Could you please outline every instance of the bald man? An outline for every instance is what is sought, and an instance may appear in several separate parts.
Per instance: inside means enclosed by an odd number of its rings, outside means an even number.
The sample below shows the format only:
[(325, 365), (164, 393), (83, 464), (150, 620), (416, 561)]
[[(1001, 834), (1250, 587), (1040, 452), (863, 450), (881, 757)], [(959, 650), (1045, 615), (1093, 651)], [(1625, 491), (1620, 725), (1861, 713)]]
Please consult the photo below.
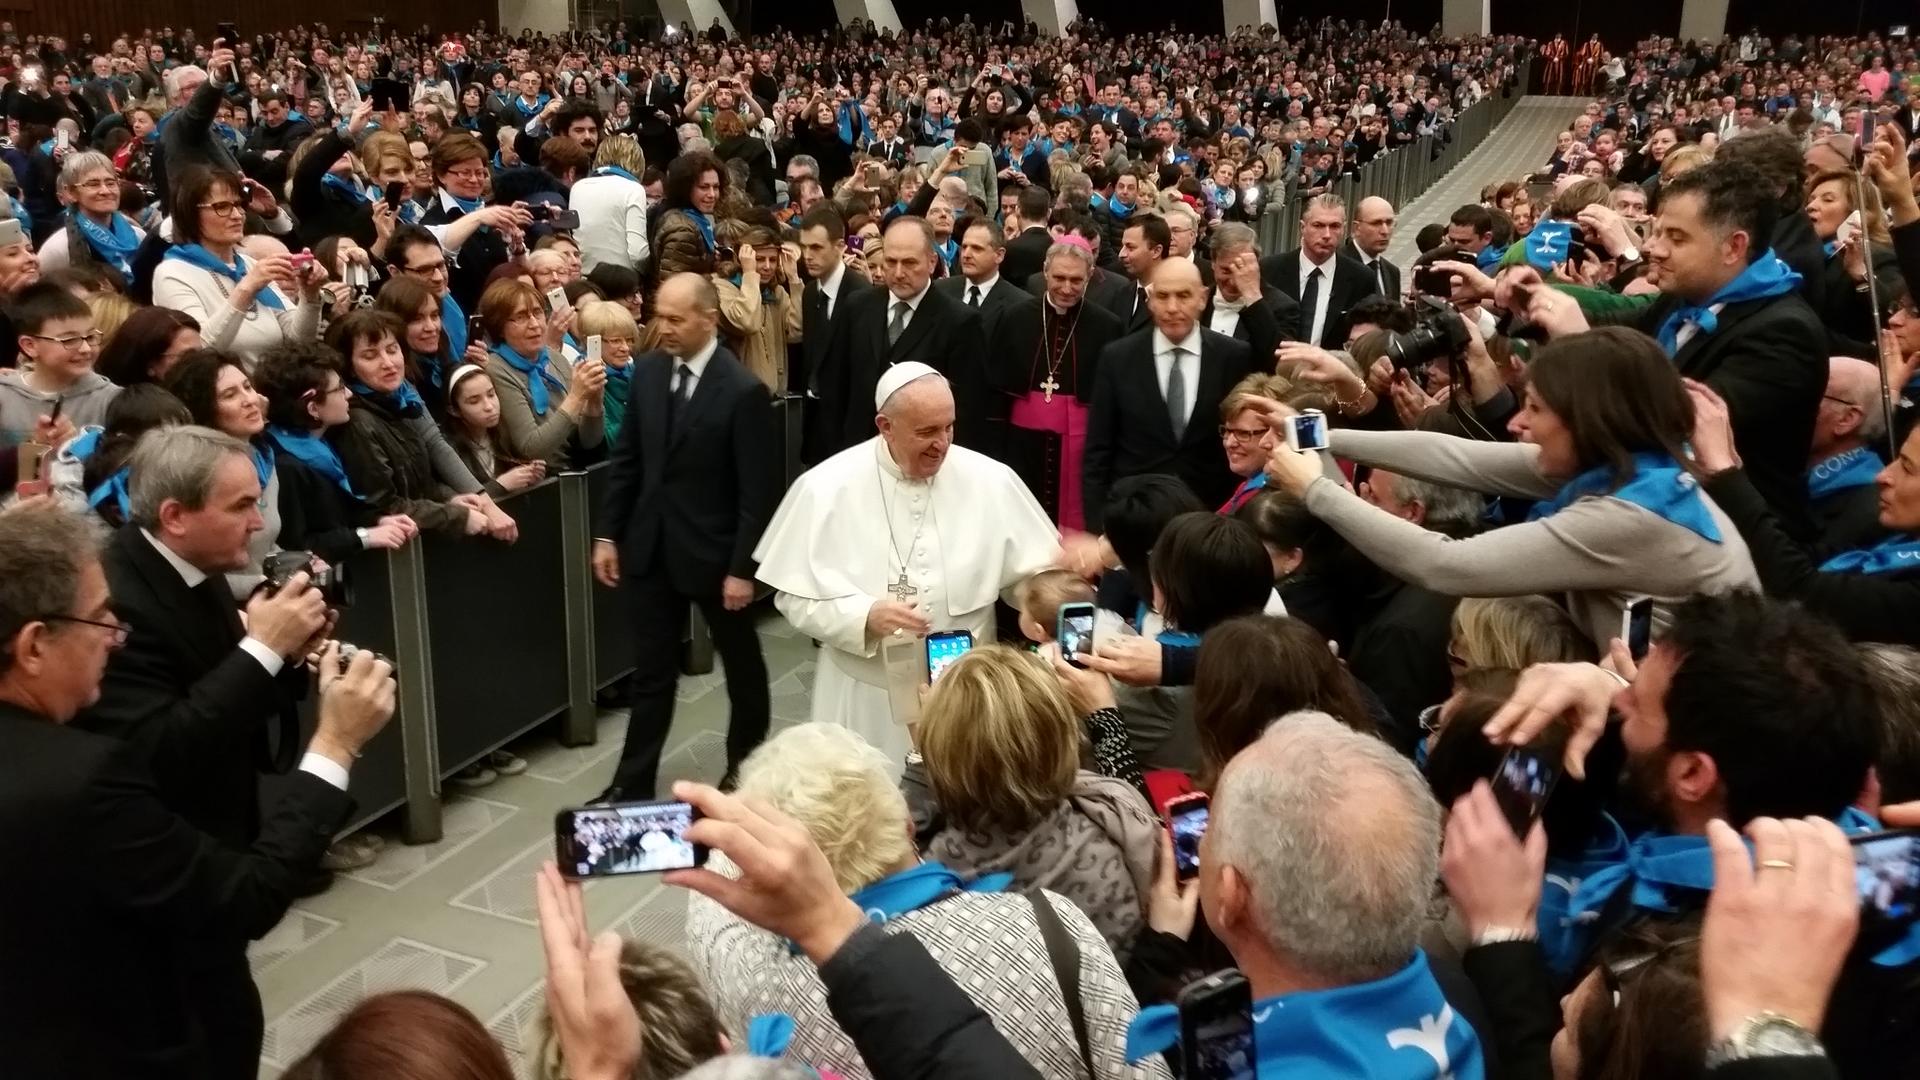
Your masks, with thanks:
[(1217, 432), (1221, 403), (1236, 383), (1256, 369), (1255, 359), (1247, 344), (1203, 328), (1198, 321), (1209, 297), (1196, 266), (1183, 259), (1165, 259), (1156, 264), (1147, 291), (1152, 327), (1111, 343), (1101, 353), (1089, 417), (1083, 468), (1083, 516), (1094, 533), (1102, 530), (1107, 492), (1115, 480), (1134, 475), (1157, 473), (1178, 476), (1210, 507), (1222, 503), (1237, 485)]
[(1809, 504), (1822, 547), (1831, 552), (1870, 546), (1885, 532), (1878, 522), (1878, 496), (1874, 479), (1881, 468), (1886, 438), (1885, 415), (1880, 405), (1879, 373), (1873, 363), (1849, 357), (1835, 357), (1829, 360), (1829, 379), (1816, 415), (1808, 474)]
[(722, 661), (730, 704), (725, 785), (743, 758), (765, 737), (770, 717), (768, 676), (750, 608), (758, 566), (753, 554), (781, 495), (781, 458), (769, 391), (718, 339), (718, 297), (710, 280), (684, 272), (668, 278), (657, 291), (652, 326), (659, 334), (660, 348), (635, 360), (627, 412), (612, 456), (593, 546), (592, 567), (602, 585), (623, 590), (633, 629), (636, 664), (632, 679), (632, 708), (624, 747), (611, 783), (596, 802), (652, 799), (660, 755), (673, 721), (682, 625), (690, 607), (699, 607)]
[(1374, 279), (1381, 294), (1392, 299), (1400, 298), (1401, 270), (1384, 257), (1391, 242), (1397, 218), (1396, 212), (1391, 202), (1379, 196), (1368, 196), (1357, 204), (1350, 223), (1348, 239), (1342, 250), (1360, 263)]
[(924, 363), (949, 379), (958, 410), (956, 438), (963, 446), (978, 447), (985, 434), (985, 335), (979, 312), (949, 293), (931, 288), (937, 261), (933, 228), (924, 219), (905, 214), (888, 225), (881, 242), (882, 287), (845, 298), (846, 318), (836, 321), (822, 363), (818, 385), (818, 446), (833, 452), (865, 441), (873, 436), (872, 397), (882, 373), (896, 364), (913, 361)]

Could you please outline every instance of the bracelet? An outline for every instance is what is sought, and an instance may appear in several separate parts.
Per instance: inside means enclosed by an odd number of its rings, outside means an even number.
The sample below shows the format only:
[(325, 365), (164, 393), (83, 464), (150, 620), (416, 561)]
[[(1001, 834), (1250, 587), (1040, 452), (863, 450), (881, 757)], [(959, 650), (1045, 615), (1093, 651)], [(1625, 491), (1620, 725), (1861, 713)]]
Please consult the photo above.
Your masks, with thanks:
[(1511, 927), (1489, 926), (1481, 930), (1472, 941), (1473, 948), (1491, 944), (1538, 940), (1538, 930), (1534, 927), (1517, 928)]
[(1372, 389), (1363, 385), (1362, 393), (1351, 401), (1341, 401), (1336, 395), (1335, 400), (1336, 409), (1344, 415), (1350, 415), (1349, 411), (1363, 403), (1369, 394), (1375, 393)]

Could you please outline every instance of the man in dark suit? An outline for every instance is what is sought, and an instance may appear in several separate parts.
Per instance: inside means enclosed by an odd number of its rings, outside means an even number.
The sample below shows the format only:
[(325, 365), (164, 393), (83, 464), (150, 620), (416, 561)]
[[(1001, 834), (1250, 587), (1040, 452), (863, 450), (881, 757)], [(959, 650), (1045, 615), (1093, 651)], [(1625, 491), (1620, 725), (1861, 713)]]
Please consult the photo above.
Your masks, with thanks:
[[(1086, 241), (1095, 263), (1083, 294), (1083, 300), (1123, 319), (1117, 312), (1124, 305), (1130, 313), (1134, 291), (1130, 280), (1099, 265), (1105, 231), (1096, 220), (1086, 215), (1073, 215), (1061, 230), (1062, 235), (1075, 235)], [(1025, 278), (1025, 289), (1036, 298), (1044, 300), (1048, 295), (1050, 286), (1045, 274), (1044, 269)]]
[(1006, 254), (1000, 271), (1013, 282), (1023, 282), (1042, 272), (1046, 253), (1053, 241), (1048, 225), (1051, 208), (1051, 195), (1045, 188), (1030, 186), (1020, 190), (1016, 203), (1015, 213), (1019, 230), (1016, 236), (1005, 244)]
[(1032, 305), (1038, 302), (1004, 273), (1005, 260), (1012, 248), (1003, 239), (998, 225), (988, 218), (974, 218), (967, 225), (959, 247), (958, 264), (960, 273), (934, 282), (934, 290), (957, 300), (979, 313), (983, 335), (991, 339), (994, 325), (1002, 314), (1012, 308)]
[(1147, 286), (1154, 278), (1158, 265), (1169, 258), (1171, 250), (1171, 233), (1166, 219), (1156, 214), (1141, 212), (1130, 219), (1121, 234), (1119, 257), (1130, 278), (1130, 289), (1125, 293), (1112, 292), (1108, 298), (1109, 309), (1120, 318), (1125, 332), (1130, 334), (1146, 330), (1154, 324)]
[(627, 736), (612, 783), (598, 801), (653, 798), (660, 756), (673, 720), (680, 633), (690, 604), (700, 608), (724, 667), (731, 711), (727, 741), (726, 787), (742, 759), (764, 738), (770, 722), (768, 675), (749, 607), (754, 597), (752, 554), (780, 496), (779, 461), (769, 391), (717, 341), (718, 296), (706, 278), (686, 272), (667, 279), (656, 296), (654, 325), (660, 329), (662, 350), (637, 362), (627, 420), (611, 459), (610, 476), (592, 557), (595, 576), (609, 588), (624, 582), (635, 635), (636, 659)]
[[(0, 920), (12, 930), (0, 942), (0, 1031), (9, 1075), (108, 1080), (134, 1076), (164, 1080), (231, 1080), (258, 1075), (258, 1044), (250, 1061), (210, 1044), (206, 998), (187, 970), (182, 942), (203, 940), (211, 928), (243, 940), (261, 936), (277, 923), (354, 805), (345, 790), (353, 760), (392, 715), (396, 693), (389, 667), (369, 652), (358, 653), (343, 674), (332, 651), (325, 658), (317, 729), (302, 765), (270, 806), (258, 841), (234, 848), (196, 829), (169, 807), (138, 750), (119, 739), (82, 730), (68, 722), (94, 699), (113, 650), (128, 633), (86, 525), (62, 510), (0, 514), (0, 743), (0, 857), (10, 869), (0, 889)], [(112, 1007), (88, 1008), (105, 986), (115, 989)]]
[(1340, 253), (1354, 259), (1373, 277), (1380, 293), (1388, 298), (1398, 300), (1401, 295), (1401, 270), (1385, 258), (1385, 253), (1391, 242), (1396, 221), (1396, 213), (1391, 203), (1383, 197), (1370, 196), (1360, 200), (1355, 209), (1350, 227), (1348, 240), (1340, 248)]
[(1336, 195), (1322, 194), (1306, 201), (1301, 224), (1301, 247), (1295, 250), (1261, 259), (1262, 281), (1300, 304), (1298, 338), (1332, 350), (1345, 347), (1344, 313), (1363, 298), (1379, 293), (1378, 284), (1358, 262), (1338, 252), (1345, 225), (1345, 203)]
[(957, 416), (956, 441), (971, 446), (983, 438), (984, 378), (982, 367), (985, 343), (980, 316), (964, 303), (931, 286), (936, 256), (932, 229), (923, 219), (904, 215), (890, 222), (882, 239), (886, 286), (848, 300), (847, 320), (835, 327), (818, 383), (825, 428), (835, 439), (826, 449), (835, 452), (871, 438), (871, 403), (881, 373), (890, 366), (911, 360), (928, 364), (950, 381), (956, 401)]
[(1176, 203), (1163, 211), (1169, 230), (1169, 257), (1184, 259), (1194, 264), (1200, 275), (1204, 288), (1211, 289), (1215, 284), (1214, 270), (1208, 257), (1196, 248), (1199, 236), (1200, 216), (1183, 203)]
[[(232, 850), (248, 850), (261, 838), (258, 777), (261, 771), (284, 772), (294, 767), (298, 736), (292, 705), (307, 683), (302, 661), (317, 647), (330, 621), (323, 598), (300, 573), (275, 593), (258, 592), (247, 604), (244, 629), (224, 574), (249, 565), (248, 540), (263, 525), (258, 505), (262, 491), (250, 450), (240, 441), (209, 429), (183, 426), (148, 433), (131, 459), (131, 514), (101, 557), (116, 613), (134, 628), (108, 661), (98, 696), (74, 722), (77, 728), (126, 742), (130, 756), (150, 772), (159, 799), (195, 831)], [(195, 935), (174, 940), (209, 1076), (251, 1076), (256, 1072), (263, 1028), (261, 1005), (246, 963), (244, 928), (208, 921)]]
[(824, 369), (828, 345), (837, 327), (845, 320), (849, 299), (874, 289), (862, 270), (853, 268), (853, 261), (863, 259), (859, 253), (846, 250), (844, 217), (831, 205), (819, 205), (802, 217), (800, 225), (801, 258), (807, 274), (802, 301), (802, 342), (800, 371), (790, 371), (790, 387), (803, 388), (807, 398), (802, 460), (813, 464), (833, 452), (828, 447), (837, 446), (838, 431), (823, 431), (822, 411), (818, 401), (820, 372)]
[(1238, 481), (1229, 469), (1217, 429), (1220, 404), (1233, 385), (1256, 368), (1247, 345), (1202, 328), (1197, 321), (1207, 299), (1196, 269), (1185, 260), (1166, 260), (1155, 272), (1150, 293), (1154, 327), (1109, 344), (1100, 359), (1088, 425), (1083, 472), (1084, 514), (1089, 530), (1100, 532), (1108, 488), (1120, 477), (1163, 472), (1181, 478), (1208, 506), (1221, 504)]
[(1220, 270), (1200, 323), (1205, 328), (1248, 344), (1256, 368), (1267, 372), (1274, 368), (1274, 353), (1281, 341), (1298, 340), (1299, 307), (1292, 299), (1260, 282), (1257, 236), (1250, 225), (1225, 221), (1214, 228), (1210, 241), (1214, 264)]

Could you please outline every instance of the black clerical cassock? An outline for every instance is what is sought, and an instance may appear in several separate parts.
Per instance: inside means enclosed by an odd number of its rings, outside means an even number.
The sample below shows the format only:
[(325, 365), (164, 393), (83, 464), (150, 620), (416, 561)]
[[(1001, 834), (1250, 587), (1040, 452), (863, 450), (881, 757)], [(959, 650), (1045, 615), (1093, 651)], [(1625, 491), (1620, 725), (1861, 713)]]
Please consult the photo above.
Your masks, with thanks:
[(990, 389), (1010, 399), (1003, 460), (1019, 475), (1054, 522), (1063, 528), (1084, 529), (1080, 482), (1088, 409), (1094, 390), (1096, 364), (1103, 348), (1124, 333), (1120, 320), (1105, 309), (1082, 301), (1062, 311), (1047, 297), (1039, 305), (1007, 310), (996, 324), (985, 373)]

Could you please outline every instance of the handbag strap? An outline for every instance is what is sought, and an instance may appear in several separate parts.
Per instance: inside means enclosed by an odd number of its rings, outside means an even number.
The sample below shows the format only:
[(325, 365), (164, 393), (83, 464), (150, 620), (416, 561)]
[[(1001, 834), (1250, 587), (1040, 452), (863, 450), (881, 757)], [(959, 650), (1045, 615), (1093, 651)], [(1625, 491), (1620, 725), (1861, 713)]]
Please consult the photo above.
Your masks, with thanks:
[(1080, 987), (1080, 950), (1051, 904), (1039, 889), (1025, 894), (1034, 911), (1039, 930), (1058, 984), (1061, 988), (1082, 1062), (1090, 1077), (1095, 1073)]

